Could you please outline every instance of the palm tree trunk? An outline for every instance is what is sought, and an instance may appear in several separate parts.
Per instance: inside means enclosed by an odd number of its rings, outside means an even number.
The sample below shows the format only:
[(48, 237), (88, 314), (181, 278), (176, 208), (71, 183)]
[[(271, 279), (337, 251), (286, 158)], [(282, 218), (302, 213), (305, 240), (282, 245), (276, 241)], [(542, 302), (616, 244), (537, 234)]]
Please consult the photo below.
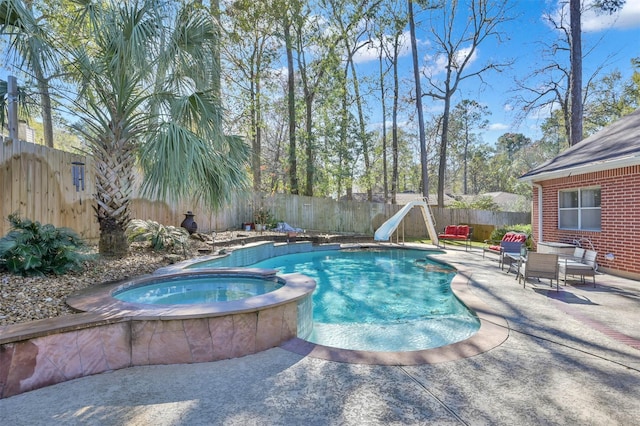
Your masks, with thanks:
[(133, 179), (134, 155), (126, 146), (126, 141), (121, 140), (113, 143), (104, 144), (102, 150), (94, 152), (96, 179), (96, 189), (94, 210), (100, 227), (99, 254), (109, 258), (121, 258), (127, 256), (129, 249), (129, 245), (125, 232), (130, 219), (129, 207), (132, 193)]

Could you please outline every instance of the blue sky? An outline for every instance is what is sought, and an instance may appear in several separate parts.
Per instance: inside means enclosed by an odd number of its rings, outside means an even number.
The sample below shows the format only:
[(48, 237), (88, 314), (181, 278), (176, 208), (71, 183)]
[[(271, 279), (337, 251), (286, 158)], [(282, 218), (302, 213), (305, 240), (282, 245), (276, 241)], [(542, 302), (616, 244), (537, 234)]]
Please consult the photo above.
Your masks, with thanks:
[[(485, 142), (492, 144), (505, 132), (520, 132), (534, 139), (540, 136), (539, 127), (546, 115), (531, 116), (522, 123), (515, 124), (516, 106), (512, 102), (515, 86), (514, 80), (525, 76), (533, 70), (542, 66), (540, 42), (549, 42), (558, 38), (558, 34), (542, 19), (545, 14), (559, 16), (560, 0), (512, 0), (508, 3), (512, 8), (511, 15), (517, 17), (501, 28), (508, 37), (500, 45), (491, 40), (480, 45), (473, 60), (473, 65), (479, 66), (491, 59), (499, 61), (514, 59), (515, 63), (510, 69), (500, 73), (484, 73), (485, 85), (475, 78), (463, 82), (453, 104), (465, 98), (475, 100), (487, 106), (492, 113), (488, 118), (490, 122), (489, 128), (481, 133)], [(627, 0), (623, 10), (611, 16), (600, 16), (593, 13), (585, 13), (582, 20), (583, 38), (583, 52), (586, 56), (583, 62), (583, 81), (587, 80), (598, 68), (604, 67), (600, 72), (600, 77), (615, 69), (619, 69), (626, 80), (631, 74), (630, 58), (640, 57), (640, 0)], [(433, 70), (435, 75), (444, 69), (438, 59), (427, 57), (428, 46), (431, 42), (425, 29), (426, 15), (420, 12), (417, 17), (419, 46), (418, 51), (423, 67)], [(362, 49), (356, 59), (361, 77), (368, 74), (377, 79), (378, 66), (376, 49)], [(400, 73), (405, 92), (414, 83), (407, 28)], [(369, 112), (373, 127), (380, 127), (382, 118), (379, 110), (380, 100), (371, 100)], [(427, 115), (441, 112), (442, 105), (425, 97), (425, 110)], [(0, 78), (6, 78), (7, 67), (0, 67)], [(405, 111), (399, 120), (407, 122), (409, 113)], [(568, 63), (568, 53), (558, 61)]]
[[(493, 144), (499, 136), (507, 132), (520, 132), (534, 139), (540, 136), (539, 127), (546, 114), (530, 117), (522, 123), (515, 124), (515, 106), (512, 101), (516, 78), (522, 78), (543, 65), (540, 42), (550, 42), (558, 37), (558, 33), (543, 20), (544, 13), (560, 18), (560, 8), (558, 0), (527, 0), (512, 2), (512, 14), (518, 17), (501, 27), (509, 38), (498, 45), (492, 40), (480, 45), (473, 60), (477, 67), (491, 59), (499, 61), (511, 59), (516, 60), (511, 68), (501, 73), (484, 73), (485, 85), (477, 79), (471, 79), (461, 84), (460, 91), (453, 104), (464, 98), (473, 99), (487, 106), (491, 111), (489, 129), (483, 132), (483, 141)], [(627, 0), (623, 10), (612, 16), (596, 14), (592, 12), (585, 13), (582, 20), (583, 38), (582, 43), (584, 59), (583, 64), (583, 79), (584, 83), (599, 67), (604, 67), (598, 75), (602, 76), (615, 69), (620, 71), (626, 80), (632, 73), (630, 58), (640, 57), (640, 0)], [(419, 25), (418, 30), (418, 52), (423, 66), (433, 68), (435, 74), (444, 70), (435, 58), (428, 58), (424, 52), (428, 50), (429, 36)], [(408, 80), (414, 79), (408, 43), (402, 61), (402, 77)], [(377, 70), (376, 54), (373, 50), (368, 52), (362, 50), (359, 65), (364, 71), (369, 65)], [(425, 97), (425, 111), (435, 113), (441, 110), (441, 105)], [(381, 114), (377, 111), (371, 111), (374, 121), (381, 122)], [(568, 63), (568, 53), (557, 60), (562, 63)], [(416, 19), (426, 21), (426, 17), (420, 13)]]

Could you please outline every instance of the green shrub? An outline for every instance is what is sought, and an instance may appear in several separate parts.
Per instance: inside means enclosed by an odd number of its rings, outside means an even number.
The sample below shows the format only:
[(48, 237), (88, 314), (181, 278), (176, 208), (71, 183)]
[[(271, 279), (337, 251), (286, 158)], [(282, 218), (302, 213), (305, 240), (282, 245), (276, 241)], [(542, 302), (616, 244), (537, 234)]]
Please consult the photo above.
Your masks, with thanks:
[(189, 234), (187, 230), (181, 227), (169, 226), (165, 226), (157, 222), (150, 220), (133, 219), (128, 226), (126, 232), (129, 241), (144, 242), (148, 242), (151, 249), (159, 251), (175, 252), (180, 251), (185, 255), (187, 250), (189, 241)]
[(502, 209), (498, 204), (494, 202), (492, 197), (488, 196), (481, 196), (475, 198), (471, 200), (454, 200), (451, 204), (447, 206), (448, 208), (461, 209), (474, 209), (492, 211), (501, 211)]
[(83, 262), (92, 258), (86, 251), (87, 247), (84, 242), (73, 230), (66, 228), (57, 228), (50, 224), (42, 225), (27, 219), (22, 219), (16, 214), (12, 214), (7, 218), (11, 224), (11, 229), (7, 235), (0, 240), (0, 269), (5, 269), (13, 273), (25, 275), (50, 274), (62, 275), (72, 270), (81, 270)]

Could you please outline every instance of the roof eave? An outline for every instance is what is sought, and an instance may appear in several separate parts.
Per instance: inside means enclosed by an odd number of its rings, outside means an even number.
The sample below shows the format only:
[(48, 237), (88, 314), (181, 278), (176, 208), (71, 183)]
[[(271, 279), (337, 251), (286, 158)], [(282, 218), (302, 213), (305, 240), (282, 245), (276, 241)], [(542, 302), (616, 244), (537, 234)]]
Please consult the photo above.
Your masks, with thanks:
[(573, 175), (582, 174), (631, 166), (640, 165), (640, 154), (633, 154), (635, 155), (604, 161), (596, 162), (584, 165), (580, 165), (531, 175), (518, 178), (521, 182), (528, 182), (543, 181), (553, 179), (568, 177)]

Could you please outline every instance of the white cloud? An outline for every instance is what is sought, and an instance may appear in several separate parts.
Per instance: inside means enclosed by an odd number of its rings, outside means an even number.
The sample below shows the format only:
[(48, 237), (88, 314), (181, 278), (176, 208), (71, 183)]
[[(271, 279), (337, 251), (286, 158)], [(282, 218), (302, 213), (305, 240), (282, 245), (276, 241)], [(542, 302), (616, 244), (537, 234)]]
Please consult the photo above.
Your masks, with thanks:
[(488, 126), (488, 130), (493, 131), (502, 131), (510, 129), (510, 126), (506, 124), (502, 123), (493, 123)]
[(582, 28), (584, 32), (599, 31), (610, 28), (623, 29), (640, 28), (640, 0), (627, 0), (621, 11), (611, 15), (604, 13), (597, 13), (593, 10), (586, 11), (582, 17)]
[[(364, 63), (376, 60), (378, 60), (380, 49), (383, 44), (390, 53), (393, 49), (393, 38), (384, 34), (382, 41), (381, 39), (371, 39), (367, 41), (367, 45), (359, 49), (354, 56), (353, 59), (356, 64)], [(410, 42), (409, 33), (406, 32), (401, 35), (399, 42), (400, 42), (399, 56), (402, 57), (408, 55), (410, 51)]]
[[(606, 13), (599, 12), (592, 8), (583, 12), (581, 22), (582, 32), (596, 32), (609, 29), (623, 29), (640, 28), (640, 0), (626, 0), (626, 2), (621, 10), (610, 15)], [(561, 0), (556, 4), (556, 9), (551, 15), (556, 22), (563, 21), (568, 29), (569, 23), (569, 17), (568, 2)]]
[[(426, 75), (430, 76), (434, 76), (445, 72), (448, 61), (446, 55), (440, 54), (433, 56), (425, 55), (425, 61), (427, 64), (423, 69)], [(463, 48), (456, 52), (454, 62), (454, 68), (461, 64), (471, 54), (466, 66), (467, 67), (478, 59), (477, 49), (471, 53), (471, 47), (467, 48)]]
[(509, 103), (507, 103), (503, 105), (503, 110), (507, 112), (510, 112), (514, 110), (514, 106), (511, 104)]

